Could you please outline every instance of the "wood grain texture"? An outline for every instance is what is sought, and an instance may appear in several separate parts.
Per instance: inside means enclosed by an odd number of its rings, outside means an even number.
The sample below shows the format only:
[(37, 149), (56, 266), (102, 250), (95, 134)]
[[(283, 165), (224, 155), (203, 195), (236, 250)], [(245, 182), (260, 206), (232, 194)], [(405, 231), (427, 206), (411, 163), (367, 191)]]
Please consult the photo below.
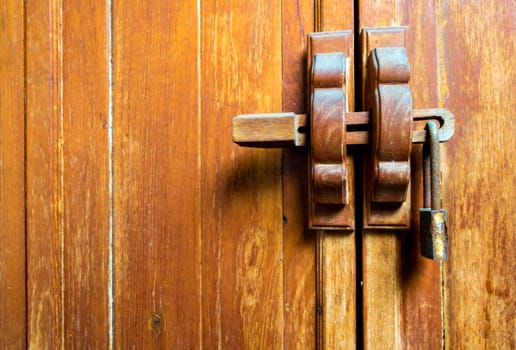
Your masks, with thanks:
[(3, 1), (0, 5), (0, 75), (0, 106), (1, 110), (0, 125), (0, 306), (0, 349), (21, 349), (26, 347), (26, 333), (25, 226), (25, 212), (24, 155), (25, 150), (24, 89), (24, 10), (23, 3), (16, 1)]
[[(356, 266), (355, 235), (342, 232), (333, 232), (317, 231), (317, 321), (318, 329), (317, 340), (318, 348), (325, 349), (355, 348), (357, 343), (356, 334)], [(318, 0), (316, 4), (315, 14), (316, 31), (350, 30), (354, 29), (353, 10), (353, 1), (338, 1)], [(354, 94), (352, 93), (354, 84), (354, 46), (350, 45), (349, 51), (345, 53), (349, 58), (349, 65), (346, 69), (351, 73), (347, 78), (348, 89), (347, 94), (349, 111), (354, 111)], [(351, 179), (354, 173), (353, 162), (354, 154), (349, 153), (347, 167)], [(354, 206), (354, 199), (351, 200)]]
[(515, 193), (516, 176), (514, 154), (516, 143), (514, 128), (514, 117), (516, 113), (516, 100), (514, 96), (516, 73), (514, 62), (516, 51), (514, 40), (516, 33), (516, 3), (488, 1), (480, 3), (470, 3), (462, 1), (442, 1), (438, 9), (439, 102), (456, 113), (458, 127), (455, 137), (442, 152), (443, 206), (448, 209), (450, 246), (450, 260), (444, 265), (445, 285), (446, 347), (452, 349), (513, 349), (516, 345), (515, 314), (516, 310), (515, 287), (516, 262), (513, 251), (515, 242), (514, 223), (516, 210)]
[(63, 314), (64, 310), (62, 289), (64, 281), (61, 265), (63, 261), (63, 227), (61, 168), (60, 155), (62, 151), (62, 100), (60, 95), (62, 80), (60, 61), (61, 54), (60, 43), (61, 37), (58, 25), (62, 18), (61, 9), (56, 2), (27, 1), (26, 6), (26, 80), (26, 143), (27, 215), (26, 219), (27, 229), (27, 344), (30, 348), (63, 348), (64, 344)]
[[(442, 334), (440, 265), (419, 256), (418, 209), (422, 203), (421, 163), (421, 146), (414, 146), (412, 154), (411, 175), (412, 229), (404, 233), (393, 231), (378, 232), (367, 231), (363, 238), (364, 294), (364, 348), (377, 348), (381, 343), (384, 348), (422, 348), (433, 349), (442, 348)], [(437, 107), (437, 80), (435, 18), (435, 1), (384, 1), (360, 0), (358, 11), (360, 28), (399, 25), (408, 25), (407, 42), (407, 52), (411, 70), (411, 87), (415, 108), (424, 108)]]
[(401, 238), (398, 232), (368, 232), (364, 233), (363, 242), (363, 297), (364, 303), (363, 308), (364, 348), (371, 349), (382, 348), (384, 343), (386, 349), (402, 349), (401, 334), (401, 310), (402, 300), (401, 264), (400, 260), (401, 252)]
[(308, 168), (306, 151), (297, 149), (283, 152), (284, 229), (284, 307), (285, 329), (285, 349), (313, 349), (316, 345), (316, 275), (315, 232), (308, 230), (307, 205), (308, 194), (307, 189), (307, 172), (302, 170)]
[(200, 205), (199, 168), (200, 137), (198, 100), (199, 86), (197, 57), (199, 50), (197, 5), (193, 2), (165, 1), (137, 2), (115, 2), (113, 9), (113, 42), (114, 208), (115, 298), (115, 348), (199, 348), (201, 344)]
[[(307, 229), (308, 218), (307, 213), (308, 206), (307, 155), (305, 150), (283, 150), (283, 211), (284, 223), (283, 227), (284, 299), (285, 349), (313, 349), (316, 345), (316, 273), (315, 234)], [(307, 47), (307, 34), (314, 31), (314, 1), (310, 0), (282, 1), (282, 106), (284, 112), (306, 113), (307, 89), (306, 81), (307, 77), (306, 69), (307, 61), (306, 53)]]
[[(318, 346), (322, 349), (351, 349), (356, 348), (357, 341), (356, 326), (356, 264), (355, 260), (356, 252), (355, 248), (354, 235), (346, 232), (330, 231), (317, 231), (317, 270), (319, 290), (317, 314), (319, 321)], [(353, 172), (348, 173), (354, 176)], [(348, 165), (352, 164), (348, 160)], [(350, 185), (354, 185), (354, 181)]]
[(27, 3), (27, 165), (28, 215), (27, 219), (29, 346), (39, 348), (73, 348), (83, 346), (104, 347), (108, 345), (108, 230), (109, 217), (108, 178), (108, 91), (107, 15), (106, 7), (87, 4), (64, 4), (53, 2)]
[(281, 160), (279, 151), (240, 148), (231, 141), (231, 118), (240, 113), (261, 113), (281, 110), (281, 7), (279, 2), (261, 1), (249, 2), (202, 2), (201, 40), (202, 87), (201, 94), (203, 135), (211, 135), (202, 139), (202, 184), (202, 264), (203, 346), (210, 348), (282, 348), (284, 343), (283, 318), (283, 250), (281, 179)]
[[(346, 30), (352, 30), (354, 22), (354, 5), (353, 1), (318, 0), (315, 0), (315, 30), (318, 32), (322, 32)], [(348, 96), (348, 100), (354, 100), (353, 96)]]
[(64, 276), (64, 316), (65, 348), (91, 347), (96, 348), (109, 347), (108, 289), (109, 209), (109, 155), (108, 132), (109, 125), (108, 30), (109, 5), (107, 1), (74, 3), (63, 1), (62, 42), (63, 105), (62, 126), (62, 171), (64, 254), (63, 264)]

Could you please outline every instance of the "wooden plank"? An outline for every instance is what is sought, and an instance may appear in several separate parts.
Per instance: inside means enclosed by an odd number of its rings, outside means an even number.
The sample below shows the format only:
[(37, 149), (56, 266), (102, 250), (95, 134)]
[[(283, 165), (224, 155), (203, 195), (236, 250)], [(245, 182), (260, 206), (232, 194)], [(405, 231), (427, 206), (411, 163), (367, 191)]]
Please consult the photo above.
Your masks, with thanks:
[(109, 342), (108, 293), (108, 237), (109, 232), (108, 151), (108, 85), (107, 18), (106, 8), (85, 3), (80, 6), (51, 1), (38, 3), (30, 2), (26, 3), (27, 19), (27, 223), (28, 342), (30, 347), (38, 348), (81, 347), (107, 347)]
[[(379, 344), (392, 349), (407, 347), (412, 347), (433, 349), (442, 348), (442, 328), (440, 286), (440, 269), (439, 264), (419, 256), (418, 209), (422, 204), (421, 165), (420, 146), (413, 146), (411, 188), (412, 216), (411, 229), (405, 233), (394, 231), (377, 232), (367, 230), (363, 239), (364, 315), (364, 348), (377, 348)], [(408, 25), (407, 42), (407, 52), (411, 69), (411, 86), (415, 108), (437, 107), (436, 81), (435, 1), (379, 1), (360, 0), (358, 9), (359, 27), (375, 27), (399, 25)]]
[(513, 250), (516, 243), (514, 224), (516, 210), (515, 193), (516, 177), (514, 155), (516, 144), (514, 129), (514, 117), (516, 113), (516, 99), (514, 95), (516, 75), (514, 60), (516, 49), (514, 44), (516, 16), (516, 4), (512, 2), (497, 2), (467, 3), (460, 1), (439, 1), (438, 14), (439, 102), (456, 113), (458, 127), (456, 135), (442, 150), (443, 205), (448, 211), (449, 224), (450, 260), (444, 264), (445, 290), (446, 348), (455, 349), (481, 348), (486, 349), (514, 349), (516, 342), (515, 322), (516, 300), (514, 296), (516, 263)]
[[(356, 348), (357, 341), (356, 336), (356, 267), (355, 234), (340, 232), (317, 231), (317, 343), (319, 348), (323, 349)], [(353, 10), (353, 1), (340, 1), (318, 0), (315, 4), (315, 22), (317, 31), (354, 30)], [(347, 69), (351, 75), (346, 79), (349, 88), (347, 92), (349, 111), (354, 111), (354, 46), (351, 44), (348, 52), (349, 62)], [(353, 154), (348, 152), (348, 159), (347, 170), (353, 180), (354, 169)], [(353, 189), (353, 182), (349, 187)], [(354, 198), (352, 202), (354, 206)]]
[(25, 242), (25, 216), (24, 152), (25, 146), (24, 89), (24, 7), (21, 1), (5, 1), (0, 4), (0, 38), (0, 90), (0, 103), (2, 116), (0, 120), (0, 277), (0, 348), (17, 349), (26, 348), (26, 343)]
[[(310, 349), (315, 348), (316, 344), (316, 235), (307, 229), (307, 203), (308, 195), (307, 170), (308, 166), (306, 150), (283, 150), (283, 211), (284, 223), (283, 227), (284, 285), (285, 349)], [(282, 107), (284, 112), (307, 113), (306, 106), (307, 73), (306, 66), (307, 34), (314, 31), (314, 6), (312, 0), (282, 1)]]
[(108, 141), (109, 119), (109, 81), (108, 74), (109, 54), (108, 17), (110, 8), (108, 1), (74, 3), (62, 2), (62, 112), (61, 167), (60, 171), (62, 191), (63, 264), (64, 290), (64, 348), (99, 348), (108, 347), (110, 326), (108, 303), (109, 235), (110, 198), (109, 189), (109, 145)]
[(63, 197), (60, 179), (62, 164), (60, 160), (62, 133), (61, 127), (62, 115), (61, 91), (62, 75), (60, 64), (61, 50), (61, 37), (58, 25), (62, 18), (60, 5), (55, 1), (39, 2), (30, 2), (26, 2), (26, 112), (26, 147), (27, 215), (26, 219), (27, 231), (27, 344), (30, 348), (64, 348), (63, 309), (63, 277), (62, 270), (63, 252), (62, 205)]
[(401, 349), (401, 268), (400, 264), (401, 246), (399, 232), (365, 232), (363, 239), (363, 297), (364, 303), (363, 310), (364, 348), (374, 349), (380, 344), (388, 343), (388, 348)]
[[(423, 258), (420, 253), (419, 234), (419, 208), (423, 207), (422, 162), (422, 147), (413, 145), (411, 164), (412, 173), (411, 178), (412, 230), (404, 233), (402, 242), (401, 285), (402, 310), (401, 327), (401, 339), (405, 348), (418, 348), (435, 349), (443, 347), (442, 289), (442, 284), (440, 263)], [(411, 69), (411, 78), (410, 82), (415, 109), (442, 107), (438, 102), (437, 95), (437, 74), (438, 70), (436, 50), (436, 2), (431, 0), (423, 1), (405, 1), (400, 6), (406, 9), (399, 11), (399, 16), (404, 16), (407, 20), (399, 23), (409, 27), (407, 34), (407, 52)], [(447, 152), (448, 142), (443, 147), (442, 154)]]
[[(364, 165), (364, 231), (362, 247), (362, 253), (363, 263), (362, 272), (364, 284), (363, 289), (363, 343), (365, 348), (374, 348), (379, 344), (385, 343), (394, 348), (401, 346), (401, 275), (401, 241), (400, 232), (393, 229), (384, 233), (376, 230), (372, 224), (388, 226), (407, 226), (410, 222), (410, 192), (408, 192), (405, 203), (395, 210), (389, 210), (385, 212), (371, 203), (373, 178), (369, 173), (369, 164), (371, 155), (366, 155)], [(389, 31), (385, 33), (375, 30), (370, 30), (361, 32), (362, 68), (362, 94), (363, 109), (372, 103), (365, 100), (365, 83), (367, 79), (366, 73), (369, 71), (366, 67), (367, 58), (370, 51), (377, 47), (404, 46), (406, 42), (406, 32), (398, 26), (399, 30)]]
[[(200, 201), (199, 177), (200, 161), (200, 117), (198, 103), (199, 89), (198, 34), (199, 17), (197, 3), (173, 1), (125, 2), (113, 2), (113, 116), (114, 178), (115, 326), (115, 348), (201, 348)], [(209, 138), (216, 140), (214, 132)]]
[(279, 151), (241, 148), (231, 142), (231, 118), (237, 114), (281, 111), (281, 3), (261, 0), (249, 2), (201, 2), (202, 21), (201, 25), (202, 137), (201, 143), (202, 253), (202, 270), (203, 346), (207, 348), (233, 349), (244, 348), (276, 349), (284, 347), (283, 292), (283, 260), (281, 160)]
[(307, 169), (307, 153), (299, 150), (283, 151), (284, 231), (284, 298), (285, 338), (285, 349), (313, 349), (316, 345), (316, 238), (315, 232), (307, 229), (308, 218), (307, 209), (308, 190), (307, 183), (307, 172), (301, 169)]

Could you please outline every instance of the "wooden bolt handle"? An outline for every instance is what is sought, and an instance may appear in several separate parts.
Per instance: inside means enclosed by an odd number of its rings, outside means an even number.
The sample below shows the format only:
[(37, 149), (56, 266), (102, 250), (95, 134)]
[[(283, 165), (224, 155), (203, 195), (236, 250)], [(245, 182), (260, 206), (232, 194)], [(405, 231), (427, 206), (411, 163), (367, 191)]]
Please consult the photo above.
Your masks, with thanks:
[[(286, 147), (302, 147), (306, 146), (307, 135), (309, 131), (307, 127), (307, 115), (290, 113), (272, 113), (270, 114), (245, 114), (234, 117), (232, 123), (233, 142), (245, 147), (273, 148)], [(412, 143), (425, 143), (427, 134), (423, 127), (427, 120), (437, 120), (440, 126), (439, 131), (439, 142), (446, 142), (453, 136), (455, 128), (455, 117), (448, 109), (417, 109), (413, 111), (413, 128)], [(346, 117), (347, 136), (346, 145), (361, 145), (369, 143), (369, 112), (347, 112)]]

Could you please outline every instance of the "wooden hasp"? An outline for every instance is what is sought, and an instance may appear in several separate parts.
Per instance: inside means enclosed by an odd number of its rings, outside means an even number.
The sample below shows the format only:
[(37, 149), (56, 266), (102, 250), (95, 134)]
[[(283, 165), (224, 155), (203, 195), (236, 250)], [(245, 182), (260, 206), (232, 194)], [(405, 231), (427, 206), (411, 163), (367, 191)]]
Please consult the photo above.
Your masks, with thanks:
[(410, 68), (405, 48), (407, 27), (389, 27), (385, 28), (364, 28), (362, 35), (362, 87), (364, 94), (362, 112), (352, 112), (347, 109), (353, 109), (353, 70), (349, 68), (353, 60), (353, 36), (351, 31), (312, 33), (308, 36), (309, 97), (310, 115), (289, 113), (241, 115), (233, 118), (233, 140), (240, 145), (256, 147), (301, 147), (306, 146), (310, 149), (309, 190), (309, 228), (354, 231), (354, 168), (352, 156), (347, 156), (347, 145), (371, 145), (365, 161), (364, 209), (363, 222), (365, 229), (408, 229), (410, 225), (411, 200), (409, 191), (411, 174), (410, 157), (413, 143), (425, 143), (428, 134), (422, 128), (431, 119), (439, 122), (438, 141), (445, 142), (454, 135), (455, 122), (453, 114), (446, 109), (430, 109), (414, 110), (410, 86)]
[(346, 161), (346, 135), (345, 124), (346, 95), (344, 94), (346, 81), (345, 80), (346, 72), (345, 57), (343, 53), (322, 53), (316, 55), (313, 60), (311, 82), (312, 93), (311, 114), (311, 144), (312, 198), (314, 202), (321, 204), (332, 204), (341, 205), (348, 204), (348, 199)]
[(374, 182), (371, 200), (376, 202), (400, 203), (406, 200), (410, 179), (410, 156), (412, 144), (413, 101), (409, 85), (410, 69), (405, 49), (401, 47), (392, 47), (390, 48), (377, 48), (372, 51), (368, 59), (368, 79), (366, 87), (366, 109), (371, 111), (372, 128), (371, 143), (372, 153), (371, 157)]

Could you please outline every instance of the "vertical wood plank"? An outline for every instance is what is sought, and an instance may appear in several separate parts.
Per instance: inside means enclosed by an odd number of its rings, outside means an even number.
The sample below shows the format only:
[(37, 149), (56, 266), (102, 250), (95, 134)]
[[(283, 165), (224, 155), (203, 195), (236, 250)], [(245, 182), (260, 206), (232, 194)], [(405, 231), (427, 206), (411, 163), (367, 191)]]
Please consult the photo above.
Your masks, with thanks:
[[(342, 232), (317, 231), (317, 282), (318, 286), (317, 299), (318, 332), (317, 337), (318, 347), (322, 349), (349, 349), (356, 348), (357, 341), (356, 336), (356, 263), (355, 234)], [(316, 2), (315, 17), (316, 31), (354, 30), (353, 1), (338, 1), (320, 0)], [(354, 110), (354, 94), (349, 92), (354, 90), (354, 45), (351, 45), (349, 56), (350, 66), (346, 67), (351, 73), (347, 83), (350, 87), (347, 94), (350, 112)], [(348, 175), (351, 180), (354, 175), (353, 153), (348, 153)], [(354, 182), (349, 185), (354, 187)]]
[[(441, 263), (421, 257), (419, 239), (419, 208), (423, 206), (422, 159), (422, 146), (413, 146), (411, 162), (411, 174), (412, 230), (404, 233), (402, 241), (401, 285), (402, 289), (401, 320), (401, 336), (403, 347), (411, 349), (439, 349), (444, 347), (443, 338), (444, 331), (442, 309), (443, 305), (442, 294)], [(436, 48), (437, 44), (436, 29), (436, 1), (432, 0), (406, 2), (406, 22), (409, 27), (407, 35), (407, 51), (411, 68), (411, 78), (410, 82), (415, 108), (425, 108), (442, 107), (437, 98), (438, 83), (437, 78), (438, 69)], [(448, 151), (448, 143), (443, 146), (442, 155)]]
[[(113, 30), (114, 160), (115, 341), (115, 348), (183, 348), (192, 349), (201, 347), (200, 270), (200, 196), (199, 174), (200, 160), (200, 139), (198, 97), (199, 90), (198, 41), (198, 11), (196, 2), (169, 1), (129, 2), (115, 1), (113, 5)], [(216, 133), (209, 134), (211, 140), (216, 140)], [(209, 118), (218, 118), (218, 114), (209, 114)]]
[[(316, 273), (315, 269), (316, 255), (316, 234), (307, 230), (307, 169), (307, 150), (291, 149), (284, 149), (283, 154), (283, 169), (284, 261), (284, 307), (285, 329), (285, 349), (307, 349), (314, 348), (316, 344)], [(282, 4), (282, 88), (283, 112), (306, 113), (306, 97), (307, 34), (314, 31), (314, 0), (286, 1)]]
[[(364, 348), (375, 348), (381, 343), (387, 348), (424, 348), (431, 349), (442, 348), (441, 283), (439, 264), (421, 257), (419, 253), (418, 210), (422, 203), (421, 160), (421, 147), (414, 147), (412, 158), (411, 198), (412, 206), (412, 229), (406, 232), (387, 231), (383, 232), (367, 231), (363, 238), (364, 314)], [(411, 69), (411, 85), (415, 108), (437, 107), (437, 67), (436, 62), (435, 1), (407, 1), (403, 0), (381, 1), (360, 0), (358, 9), (359, 27), (376, 27), (398, 25), (408, 25), (407, 42), (407, 52)]]
[(202, 2), (201, 44), (202, 86), (201, 94), (202, 114), (202, 263), (203, 347), (224, 349), (245, 348), (279, 349), (284, 347), (283, 292), (283, 250), (281, 172), (280, 151), (244, 149), (231, 143), (231, 117), (240, 113), (281, 111), (281, 2), (261, 1), (250, 2), (228, 1)]
[(63, 261), (62, 190), (60, 177), (62, 164), (60, 160), (62, 135), (61, 124), (62, 120), (61, 87), (62, 82), (60, 29), (58, 25), (61, 21), (61, 10), (60, 3), (56, 1), (26, 1), (26, 120), (27, 132), (26, 139), (27, 219), (27, 309), (28, 317), (27, 336), (29, 348), (51, 348), (58, 349), (64, 347), (63, 312), (63, 279), (61, 265)]
[(27, 15), (27, 219), (27, 232), (28, 334), (29, 346), (35, 348), (104, 347), (108, 346), (108, 224), (109, 220), (108, 169), (108, 93), (107, 12), (106, 4), (72, 3), (63, 4), (59, 1), (37, 2), (26, 3)]
[(0, 75), (0, 103), (2, 115), (0, 119), (0, 349), (20, 349), (26, 347), (26, 327), (25, 232), (25, 215), (24, 152), (25, 148), (24, 89), (24, 10), (23, 3), (18, 1), (3, 1), (0, 5)]
[[(363, 296), (364, 304), (363, 308), (364, 336), (363, 343), (365, 348), (373, 348), (378, 344), (386, 343), (390, 347), (401, 348), (401, 303), (402, 286), (401, 279), (401, 233), (394, 230), (383, 232), (368, 229), (363, 236), (363, 279), (364, 283)], [(386, 45), (406, 45), (406, 36), (402, 33), (380, 36), (371, 32), (362, 34), (361, 48), (362, 60), (362, 82), (366, 81), (366, 64), (368, 52), (376, 47)], [(370, 176), (367, 172), (369, 167), (364, 166), (364, 176)], [(364, 202), (364, 211), (368, 211), (368, 204)], [(386, 37), (379, 46), (378, 43), (382, 37)], [(368, 200), (368, 195), (364, 193), (364, 201)], [(364, 221), (367, 220), (367, 213), (364, 213)], [(366, 186), (369, 182), (364, 179)], [(365, 85), (361, 91), (365, 92)], [(362, 100), (365, 105), (364, 94)]]
[(516, 207), (515, 194), (516, 177), (514, 155), (516, 144), (514, 129), (514, 117), (516, 113), (516, 99), (514, 95), (516, 76), (514, 61), (516, 54), (514, 39), (516, 35), (516, 4), (512, 2), (484, 1), (480, 3), (448, 0), (440, 2), (438, 7), (439, 61), (439, 102), (456, 114), (457, 131), (453, 139), (446, 146), (442, 169), (444, 206), (448, 209), (449, 225), (450, 259), (444, 266), (445, 278), (446, 347), (452, 349), (510, 349), (516, 346), (515, 323), (516, 301), (514, 297), (516, 262), (513, 251), (516, 241), (514, 232)]
[(395, 232), (365, 232), (363, 240), (363, 296), (364, 304), (363, 308), (364, 348), (373, 349), (380, 344), (387, 344), (387, 348), (394, 349), (401, 349), (401, 283), (400, 279), (401, 271), (400, 261), (401, 247), (399, 233)]
[(62, 1), (62, 120), (61, 159), (60, 171), (62, 191), (63, 266), (64, 288), (64, 348), (107, 348), (109, 344), (108, 288), (109, 250), (109, 146), (108, 139), (109, 117), (109, 89), (108, 66), (109, 61), (108, 26), (109, 5), (107, 1), (83, 2)]

